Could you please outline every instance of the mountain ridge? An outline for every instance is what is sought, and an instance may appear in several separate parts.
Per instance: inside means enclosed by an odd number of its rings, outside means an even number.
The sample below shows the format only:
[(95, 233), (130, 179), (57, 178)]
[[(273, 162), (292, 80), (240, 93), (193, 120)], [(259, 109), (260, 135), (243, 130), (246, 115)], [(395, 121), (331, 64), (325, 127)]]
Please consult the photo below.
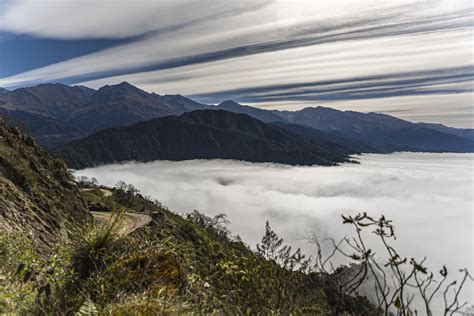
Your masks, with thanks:
[[(169, 95), (163, 96), (153, 93), (149, 93), (125, 82), (115, 85), (107, 85), (96, 90), (81, 86), (69, 86), (61, 84), (43, 84), (26, 88), (20, 88), (0, 94), (0, 115), (6, 116), (14, 123), (24, 124), (30, 134), (34, 136), (44, 147), (51, 148), (63, 143), (89, 135), (102, 129), (114, 127), (125, 126), (152, 118), (170, 115), (178, 115), (192, 110), (208, 108), (208, 106), (195, 102), (180, 95)], [(43, 122), (41, 128), (28, 122), (36, 120)], [(56, 130), (56, 133), (48, 133), (49, 129)]]
[(64, 159), (72, 169), (91, 167), (102, 164), (134, 160), (139, 161), (168, 160), (209, 159), (214, 158), (243, 160), (254, 162), (271, 162), (295, 165), (332, 165), (349, 160), (349, 155), (354, 153), (344, 147), (331, 142), (329, 138), (317, 141), (290, 132), (283, 128), (262, 122), (245, 114), (241, 114), (220, 110), (202, 110), (186, 113), (179, 116), (170, 116), (137, 123), (127, 127), (108, 129), (82, 139), (60, 146), (53, 151), (55, 155)]

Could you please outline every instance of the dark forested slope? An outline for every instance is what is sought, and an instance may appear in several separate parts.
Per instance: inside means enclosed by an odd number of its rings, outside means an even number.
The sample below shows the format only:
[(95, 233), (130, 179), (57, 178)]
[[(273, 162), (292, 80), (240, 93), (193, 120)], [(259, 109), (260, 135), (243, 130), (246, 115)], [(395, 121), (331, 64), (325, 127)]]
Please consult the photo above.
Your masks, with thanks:
[(349, 155), (353, 152), (331, 141), (331, 137), (322, 137), (318, 139), (300, 136), (280, 127), (264, 123), (247, 115), (223, 111), (203, 110), (184, 114), (178, 117), (170, 116), (139, 123), (123, 128), (108, 129), (80, 140), (61, 146), (54, 150), (55, 154), (65, 159), (69, 166), (73, 168), (84, 168), (102, 164), (132, 160), (142, 161), (169, 160), (208, 159), (212, 158), (233, 159), (255, 162), (271, 162), (295, 165), (333, 165), (340, 162), (347, 161)]

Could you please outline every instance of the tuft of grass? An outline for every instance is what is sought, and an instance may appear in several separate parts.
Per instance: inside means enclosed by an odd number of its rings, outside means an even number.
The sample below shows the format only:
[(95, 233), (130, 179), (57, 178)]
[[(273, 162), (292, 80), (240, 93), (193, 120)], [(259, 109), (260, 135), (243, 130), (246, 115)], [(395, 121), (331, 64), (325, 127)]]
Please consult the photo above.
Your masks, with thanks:
[(77, 236), (72, 240), (71, 269), (78, 273), (80, 281), (86, 279), (95, 271), (99, 270), (106, 262), (107, 258), (118, 244), (120, 240), (120, 236), (116, 233), (120, 226), (120, 223), (124, 215), (124, 211), (113, 213), (111, 220), (105, 223), (101, 223), (95, 222), (75, 232), (74, 236)]

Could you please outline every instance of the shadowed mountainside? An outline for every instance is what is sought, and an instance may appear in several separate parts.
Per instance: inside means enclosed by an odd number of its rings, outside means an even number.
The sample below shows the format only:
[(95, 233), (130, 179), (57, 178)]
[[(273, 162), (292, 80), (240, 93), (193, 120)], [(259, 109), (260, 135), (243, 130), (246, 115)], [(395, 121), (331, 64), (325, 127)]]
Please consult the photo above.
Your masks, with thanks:
[(331, 165), (348, 160), (348, 155), (354, 153), (349, 150), (331, 141), (331, 135), (322, 135), (317, 139), (297, 135), (277, 126), (264, 123), (247, 115), (218, 110), (203, 110), (184, 114), (178, 117), (170, 116), (138, 123), (128, 127), (109, 129), (90, 136), (59, 147), (53, 151), (58, 156), (64, 158), (70, 167), (78, 169), (109, 163), (134, 160), (140, 161), (169, 160), (208, 159), (212, 158), (233, 159), (255, 162), (272, 162), (296, 165)]

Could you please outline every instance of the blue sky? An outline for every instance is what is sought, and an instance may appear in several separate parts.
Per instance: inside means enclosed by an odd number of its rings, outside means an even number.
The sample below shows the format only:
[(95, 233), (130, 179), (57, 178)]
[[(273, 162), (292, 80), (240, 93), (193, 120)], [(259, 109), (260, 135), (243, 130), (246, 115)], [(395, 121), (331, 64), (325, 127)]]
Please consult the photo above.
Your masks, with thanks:
[(474, 8), (472, 1), (456, 0), (367, 0), (363, 1), (345, 0), (318, 1), (270, 0), (215, 1), (207, 0), (116, 1), (66, 0), (0, 0), (0, 86), (11, 89), (46, 82), (58, 82), (87, 85), (93, 88), (126, 80), (140, 88), (162, 94), (183, 94), (202, 102), (215, 103), (229, 99), (264, 108), (293, 109), (321, 105), (347, 110), (384, 112), (415, 121), (438, 122), (454, 126), (473, 127), (473, 85), (474, 69), (472, 44)]

